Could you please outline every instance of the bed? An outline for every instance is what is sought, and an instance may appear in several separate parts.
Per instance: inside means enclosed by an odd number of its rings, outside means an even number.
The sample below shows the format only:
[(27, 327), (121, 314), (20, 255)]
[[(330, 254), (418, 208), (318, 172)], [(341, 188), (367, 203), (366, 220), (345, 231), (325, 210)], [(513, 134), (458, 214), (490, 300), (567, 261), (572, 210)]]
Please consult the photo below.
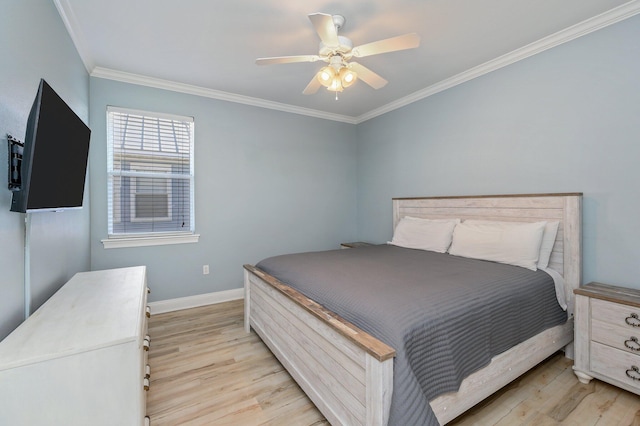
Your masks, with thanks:
[[(388, 422), (394, 395), (394, 358), (397, 354), (396, 349), (346, 319), (307, 297), (297, 290), (255, 266), (245, 264), (245, 330), (253, 328), (330, 422), (336, 424), (384, 425)], [(560, 349), (564, 349), (568, 357), (572, 358), (573, 320), (573, 289), (579, 287), (581, 270), (581, 193), (456, 197), (406, 198), (393, 199), (393, 228), (406, 216), (434, 219), (451, 218), (528, 222), (559, 221), (558, 231), (549, 262), (549, 267), (559, 272), (564, 278), (563, 294), (567, 302), (567, 321), (549, 328), (493, 357), (487, 365), (465, 377), (456, 392), (448, 392), (429, 399), (428, 404), (439, 424), (445, 424)], [(404, 389), (395, 389), (396, 396), (401, 395)]]

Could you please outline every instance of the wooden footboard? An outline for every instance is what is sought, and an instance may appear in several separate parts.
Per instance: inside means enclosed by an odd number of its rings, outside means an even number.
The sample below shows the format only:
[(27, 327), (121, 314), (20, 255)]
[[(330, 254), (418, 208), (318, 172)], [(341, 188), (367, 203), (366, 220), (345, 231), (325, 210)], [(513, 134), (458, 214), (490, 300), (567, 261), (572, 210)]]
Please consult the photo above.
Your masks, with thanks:
[(442, 395), (429, 402), (440, 424), (444, 425), (457, 417), (484, 399), (522, 375), (553, 354), (560, 350), (573, 340), (573, 333), (574, 321), (571, 317), (566, 323), (549, 329), (494, 357), (489, 365), (465, 378), (457, 392)]
[[(250, 265), (245, 265), (245, 331), (253, 328), (318, 408), (333, 425), (387, 425), (393, 387), (393, 349), (269, 275)], [(568, 344), (573, 338), (573, 317), (565, 324), (551, 328), (493, 358), (490, 365), (466, 378), (457, 392), (442, 395), (429, 402), (440, 424), (446, 424)]]
[(245, 329), (253, 328), (323, 414), (333, 425), (387, 425), (393, 387), (393, 364), (394, 350), (353, 325), (270, 276), (250, 265), (245, 265)]

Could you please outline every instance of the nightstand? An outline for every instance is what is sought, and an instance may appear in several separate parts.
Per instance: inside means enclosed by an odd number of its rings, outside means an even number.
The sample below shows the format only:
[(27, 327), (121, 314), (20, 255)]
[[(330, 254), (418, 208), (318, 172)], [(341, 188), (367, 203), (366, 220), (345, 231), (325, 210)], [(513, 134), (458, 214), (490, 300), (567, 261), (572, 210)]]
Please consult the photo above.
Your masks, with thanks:
[(575, 363), (573, 368), (576, 375), (582, 383), (588, 383), (591, 379), (596, 378), (640, 395), (640, 290), (619, 287), (598, 283), (590, 283), (575, 290)]
[(373, 245), (374, 244), (363, 242), (350, 242), (348, 243), (341, 243), (340, 246), (341, 249), (346, 249), (364, 247)]

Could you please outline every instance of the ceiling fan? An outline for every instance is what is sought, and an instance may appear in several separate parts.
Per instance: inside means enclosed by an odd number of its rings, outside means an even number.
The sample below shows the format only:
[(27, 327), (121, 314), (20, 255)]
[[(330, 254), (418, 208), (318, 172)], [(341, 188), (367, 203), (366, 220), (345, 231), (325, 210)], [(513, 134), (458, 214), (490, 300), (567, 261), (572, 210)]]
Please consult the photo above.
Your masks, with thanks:
[(303, 94), (308, 95), (315, 94), (322, 85), (329, 90), (337, 93), (352, 85), (358, 78), (375, 89), (379, 89), (387, 85), (387, 80), (364, 66), (356, 62), (350, 62), (352, 58), (359, 58), (384, 53), (409, 49), (419, 47), (420, 37), (415, 32), (369, 43), (354, 47), (352, 41), (346, 37), (338, 35), (338, 30), (344, 26), (345, 18), (340, 15), (332, 15), (321, 13), (314, 13), (308, 15), (321, 41), (318, 55), (287, 56), (263, 58), (258, 58), (255, 64), (262, 65), (323, 61), (329, 63), (317, 73), (304, 90)]

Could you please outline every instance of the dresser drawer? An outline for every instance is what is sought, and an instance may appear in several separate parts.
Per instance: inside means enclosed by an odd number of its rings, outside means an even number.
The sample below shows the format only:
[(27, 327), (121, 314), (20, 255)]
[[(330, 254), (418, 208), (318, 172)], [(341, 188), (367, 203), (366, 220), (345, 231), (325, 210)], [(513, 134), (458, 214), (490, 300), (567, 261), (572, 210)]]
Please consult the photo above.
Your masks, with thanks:
[(605, 322), (596, 319), (592, 319), (591, 328), (591, 339), (595, 341), (627, 352), (640, 355), (640, 329), (632, 329), (632, 327), (626, 327)]
[(622, 383), (632, 388), (637, 392), (640, 391), (640, 355), (631, 354), (596, 342), (591, 342), (591, 371), (598, 373)]
[(597, 299), (591, 299), (592, 319), (596, 319), (613, 325), (617, 325), (632, 330), (636, 330), (640, 333), (640, 308), (628, 305)]

